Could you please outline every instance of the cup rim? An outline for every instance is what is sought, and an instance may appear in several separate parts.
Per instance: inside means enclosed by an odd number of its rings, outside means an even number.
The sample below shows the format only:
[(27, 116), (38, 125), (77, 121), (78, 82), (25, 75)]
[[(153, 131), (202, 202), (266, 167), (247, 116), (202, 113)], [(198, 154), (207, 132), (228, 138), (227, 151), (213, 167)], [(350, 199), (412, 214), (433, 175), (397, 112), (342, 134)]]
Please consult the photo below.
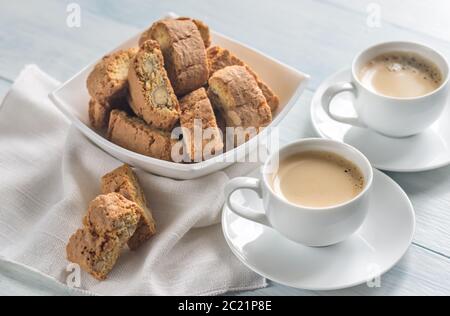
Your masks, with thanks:
[[(354, 58), (352, 62), (352, 66), (351, 70), (353, 79), (362, 87), (367, 91), (377, 96), (388, 100), (403, 101), (408, 101), (419, 100), (433, 95), (444, 89), (448, 84), (450, 80), (450, 66), (449, 62), (445, 56), (438, 50), (426, 44), (420, 42), (408, 41), (388, 41), (386, 42), (381, 42), (368, 47), (360, 51)], [(374, 49), (380, 46), (389, 45), (393, 45), (395, 44), (403, 44), (420, 46), (424, 48), (428, 49), (432, 51), (440, 57), (444, 61), (447, 66), (447, 73), (445, 79), (438, 88), (424, 95), (413, 97), (399, 97), (387, 96), (372, 90), (363, 85), (359, 79), (356, 73), (356, 64), (359, 60), (363, 54), (370, 50)]]
[[(318, 212), (329, 212), (351, 204), (359, 199), (369, 191), (372, 186), (373, 180), (373, 167), (369, 160), (364, 154), (354, 147), (345, 143), (329, 139), (317, 138), (305, 138), (300, 140), (290, 143), (282, 147), (269, 157), (264, 164), (262, 172), (264, 185), (265, 185), (275, 199), (289, 205), (302, 210)], [(359, 194), (350, 200), (339, 204), (323, 207), (317, 207), (295, 204), (281, 197), (276, 193), (274, 191), (272, 187), (268, 182), (268, 177), (266, 176), (270, 173), (265, 172), (275, 155), (278, 155), (287, 148), (299, 146), (306, 143), (315, 143), (315, 142), (338, 145), (348, 150), (352, 151), (362, 158), (362, 159), (368, 168), (369, 172), (364, 188)], [(349, 160), (353, 163), (356, 162)], [(331, 149), (330, 152), (334, 152)]]
[[(284, 203), (302, 210), (318, 212), (329, 212), (351, 204), (359, 199), (369, 191), (372, 186), (373, 180), (373, 168), (369, 160), (364, 154), (354, 147), (342, 142), (320, 138), (307, 138), (292, 142), (282, 147), (274, 153), (271, 154), (264, 164), (263, 169), (263, 182), (274, 198)], [(314, 142), (338, 145), (356, 153), (359, 157), (360, 156), (368, 168), (369, 172), (364, 189), (356, 196), (350, 200), (335, 205), (323, 207), (314, 207), (303, 205), (297, 205), (281, 197), (273, 191), (272, 186), (268, 182), (268, 175), (265, 171), (275, 155), (280, 155), (280, 153), (290, 147), (299, 146), (306, 143), (312, 143)], [(355, 162), (350, 160), (353, 164)], [(334, 152), (331, 149), (330, 152)]]

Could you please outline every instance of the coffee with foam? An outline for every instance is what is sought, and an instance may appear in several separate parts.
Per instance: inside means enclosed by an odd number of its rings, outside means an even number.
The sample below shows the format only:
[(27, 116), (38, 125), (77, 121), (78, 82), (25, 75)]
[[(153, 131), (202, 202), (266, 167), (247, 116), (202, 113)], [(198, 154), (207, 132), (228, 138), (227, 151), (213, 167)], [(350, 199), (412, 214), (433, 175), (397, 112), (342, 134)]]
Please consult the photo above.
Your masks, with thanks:
[(271, 185), (276, 194), (288, 201), (299, 206), (314, 207), (320, 208), (338, 205), (349, 201), (358, 195), (363, 190), (365, 183), (364, 176), (358, 167), (353, 163), (343, 157), (334, 153), (323, 151), (308, 151), (293, 155), (281, 160), (278, 171), (273, 175)]
[(390, 52), (378, 56), (374, 58), (361, 67), (358, 74), (359, 79), (363, 85), (375, 92), (389, 97), (406, 98), (418, 97), (426, 95), (436, 90), (442, 85), (443, 77), (439, 68), (430, 61), (418, 54), (406, 52)]

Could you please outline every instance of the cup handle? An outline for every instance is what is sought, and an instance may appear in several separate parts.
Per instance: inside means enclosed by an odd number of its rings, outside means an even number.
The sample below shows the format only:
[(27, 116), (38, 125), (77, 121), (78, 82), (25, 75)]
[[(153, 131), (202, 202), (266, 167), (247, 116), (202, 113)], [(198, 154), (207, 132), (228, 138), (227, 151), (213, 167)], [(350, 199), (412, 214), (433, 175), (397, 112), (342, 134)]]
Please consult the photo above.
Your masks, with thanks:
[(323, 94), (321, 101), (323, 109), (327, 113), (329, 117), (336, 121), (355, 126), (365, 128), (368, 126), (362, 122), (358, 116), (354, 117), (348, 117), (342, 116), (335, 114), (331, 111), (331, 102), (335, 96), (341, 93), (346, 92), (350, 92), (356, 96), (357, 91), (355, 86), (349, 82), (342, 82), (331, 85), (327, 88)]
[(262, 193), (261, 180), (253, 178), (245, 177), (239, 177), (233, 179), (226, 185), (225, 190), (225, 199), (227, 207), (236, 214), (242, 217), (255, 222), (271, 227), (267, 217), (264, 213), (257, 212), (250, 208), (240, 205), (237, 203), (232, 201), (231, 198), (232, 194), (236, 191), (244, 189), (248, 189), (252, 190), (256, 192), (261, 199), (262, 197)]

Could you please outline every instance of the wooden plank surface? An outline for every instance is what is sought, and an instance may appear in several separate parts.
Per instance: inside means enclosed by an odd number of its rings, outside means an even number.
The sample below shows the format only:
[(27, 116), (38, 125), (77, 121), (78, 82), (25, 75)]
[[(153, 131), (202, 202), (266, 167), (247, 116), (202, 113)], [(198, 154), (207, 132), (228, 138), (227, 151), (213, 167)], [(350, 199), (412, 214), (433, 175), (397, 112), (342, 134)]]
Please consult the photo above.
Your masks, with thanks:
[[(194, 16), (204, 19), (214, 29), (261, 50), (286, 63), (313, 75), (311, 87), (315, 88), (329, 74), (349, 64), (355, 53), (368, 45), (381, 41), (398, 39), (421, 40), (439, 47), (445, 52), (450, 53), (450, 43), (430, 38), (425, 35), (389, 24), (379, 28), (371, 28), (366, 24), (367, 16), (313, 0), (285, 0), (276, 9), (272, 9), (276, 2), (268, 0), (256, 0), (202, 1), (194, 0), (148, 1), (131, 0), (121, 1), (105, 1), (79, 0), (82, 14), (81, 27), (71, 29), (66, 26), (66, 6), (69, 1), (47, 0), (43, 2), (32, 2), (21, 0), (7, 4), (1, 11), (0, 50), (4, 57), (0, 62), (0, 73), (11, 79), (15, 77), (23, 64), (33, 61), (61, 80), (66, 79), (86, 64), (116, 45), (139, 29), (143, 28), (169, 11), (176, 11), (180, 14)], [(135, 10), (127, 8), (140, 8)]]
[[(408, 11), (403, 15), (401, 4), (406, 1), (376, 1), (381, 9), (381, 27), (373, 27), (368, 24), (368, 5), (373, 1), (339, 0), (285, 0), (281, 2), (265, 0), (228, 1), (208, 0), (137, 1), (77, 0), (81, 7), (81, 28), (69, 28), (66, 24), (66, 6), (73, 1), (46, 0), (41, 2), (20, 0), (3, 5), (0, 16), (0, 98), (25, 64), (35, 63), (59, 80), (67, 79), (81, 68), (169, 11), (200, 18), (204, 20), (215, 30), (237, 39), (313, 76), (309, 89), (280, 127), (281, 142), (286, 143), (302, 137), (314, 136), (309, 118), (308, 109), (314, 90), (322, 80), (335, 71), (348, 65), (356, 52), (371, 44), (386, 40), (414, 40), (431, 44), (450, 56), (450, 39), (448, 14), (449, 2), (434, 0), (430, 2), (415, 0), (408, 1)], [(449, 293), (450, 273), (450, 167), (428, 172), (411, 174), (388, 173), (407, 191), (415, 207), (417, 218), (417, 230), (413, 246), (405, 259), (384, 278), (387, 285), (371, 292), (364, 286), (338, 292), (344, 294), (418, 294)], [(324, 294), (296, 290), (273, 284), (270, 288), (251, 293), (272, 294), (296, 294), (309, 295)]]
[(383, 28), (386, 23), (391, 24), (436, 38), (444, 40), (450, 40), (450, 19), (448, 19), (450, 11), (450, 2), (446, 0), (409, 0), (405, 1), (379, 0), (375, 1), (371, 0), (320, 0), (324, 2), (347, 11), (353, 11), (365, 15), (367, 20), (374, 21), (378, 13), (382, 20), (379, 27)]
[(0, 61), (0, 75), (13, 81), (25, 64), (34, 63), (59, 80), (66, 80), (91, 62), (101, 57), (103, 53), (110, 50), (137, 32), (135, 27), (124, 24), (92, 14), (87, 10), (81, 10), (81, 28), (69, 28), (66, 23), (67, 14), (66, 9), (69, 2), (52, 0), (46, 1), (29, 1), (19, 0), (3, 5), (0, 14), (1, 18), (0, 27), (0, 53), (2, 57)]

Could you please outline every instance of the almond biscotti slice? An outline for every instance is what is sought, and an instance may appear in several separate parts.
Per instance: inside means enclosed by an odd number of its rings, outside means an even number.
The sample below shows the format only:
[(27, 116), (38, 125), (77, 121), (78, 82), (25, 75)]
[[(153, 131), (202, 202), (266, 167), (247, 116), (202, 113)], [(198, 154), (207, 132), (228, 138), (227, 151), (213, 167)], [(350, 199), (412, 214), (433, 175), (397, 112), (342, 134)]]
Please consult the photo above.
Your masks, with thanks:
[(216, 72), (209, 80), (208, 95), (214, 107), (221, 111), (226, 121), (228, 127), (242, 127), (246, 128), (253, 127), (257, 130), (268, 125), (272, 120), (272, 116), (271, 111), (262, 92), (253, 76), (242, 66), (228, 66)]
[(129, 200), (134, 202), (140, 206), (142, 210), (141, 217), (135, 232), (128, 242), (128, 246), (133, 250), (137, 249), (142, 244), (156, 233), (156, 224), (151, 211), (147, 205), (144, 193), (135, 174), (129, 165), (125, 164), (102, 177), (101, 181), (102, 185), (102, 193), (107, 194), (113, 192), (119, 193)]
[(89, 105), (89, 118), (92, 127), (97, 130), (102, 130), (107, 127), (110, 111), (115, 108), (125, 109), (129, 106), (126, 103), (126, 96), (128, 92), (128, 72), (130, 63), (137, 52), (137, 48), (132, 48), (128, 50), (122, 50), (106, 56), (97, 64), (89, 75), (87, 81), (87, 88), (91, 98)]
[(97, 63), (93, 70), (89, 75), (87, 81), (87, 86), (90, 96), (102, 103), (103, 103), (117, 97), (126, 96), (128, 85), (128, 72), (130, 64), (137, 52), (137, 48), (132, 48), (127, 50), (122, 50), (103, 57), (101, 61)]
[(197, 27), (200, 33), (202, 39), (204, 43), (205, 48), (208, 48), (211, 44), (211, 38), (209, 26), (202, 21), (198, 19), (194, 19), (187, 17), (180, 17), (176, 19), (179, 20), (189, 20), (193, 22)]
[(84, 227), (76, 231), (71, 237), (66, 248), (68, 261), (79, 264), (81, 268), (95, 277), (100, 280), (104, 280), (113, 268), (123, 248), (135, 232), (140, 218), (141, 210), (140, 206), (117, 193), (113, 193), (106, 195), (100, 195), (90, 203), (87, 214), (83, 221)]
[(140, 117), (148, 124), (156, 128), (171, 131), (179, 119), (179, 104), (166, 73), (163, 57), (161, 51), (157, 42), (151, 40), (143, 43), (130, 66), (128, 75), (131, 99), (132, 101), (130, 105), (135, 113)]
[(205, 45), (200, 32), (195, 22), (189, 19), (166, 19), (155, 22), (150, 29), (143, 34), (140, 40), (141, 43), (150, 38), (158, 42), (164, 55), (165, 66), (176, 95), (182, 96), (203, 86), (206, 84), (209, 76)]
[[(204, 43), (205, 48), (206, 48), (210, 47), (211, 43), (211, 39), (209, 26), (202, 21), (197, 19), (192, 19), (192, 20), (197, 27), (201, 35), (202, 39)], [(191, 19), (189, 18), (178, 18), (181, 19)]]
[(262, 91), (265, 98), (273, 113), (278, 108), (279, 104), (279, 98), (267, 84), (265, 84), (253, 70), (241, 60), (235, 56), (226, 49), (216, 46), (213, 47), (210, 47), (207, 51), (208, 61), (210, 76), (212, 76), (215, 72), (228, 66), (237, 65), (246, 67), (249, 72), (255, 79), (259, 86)]
[(173, 143), (169, 132), (162, 131), (151, 127), (139, 118), (130, 116), (125, 112), (117, 110), (111, 112), (108, 131), (108, 138), (114, 143), (129, 150), (151, 157), (169, 161), (171, 160), (171, 152)]
[(100, 132), (105, 132), (108, 126), (110, 114), (113, 109), (116, 109), (124, 111), (129, 114), (133, 114), (133, 112), (129, 105), (128, 97), (123, 97), (112, 100), (111, 102), (102, 103), (97, 100), (92, 98), (89, 103), (89, 110), (88, 114), (90, 125), (96, 130)]
[(105, 280), (107, 276), (113, 268), (120, 255), (123, 245), (115, 234), (99, 235), (85, 227), (78, 230), (72, 235), (66, 248), (67, 255), (67, 259), (71, 262), (78, 264), (81, 268), (99, 280)]
[[(204, 43), (205, 48), (206, 48), (210, 47), (211, 43), (211, 39), (210, 30), (208, 25), (202, 21), (198, 19), (193, 19), (189, 17), (181, 17), (174, 19), (177, 20), (188, 20), (193, 22), (196, 26), (199, 32)], [(151, 29), (150, 27), (147, 31), (143, 32), (140, 38), (139, 43), (141, 44), (146, 41), (150, 39), (152, 39), (151, 34)]]
[(209, 158), (221, 152), (223, 148), (223, 143), (220, 129), (218, 127), (213, 109), (207, 95), (206, 91), (203, 87), (184, 96), (180, 101), (181, 114), (180, 121), (183, 133), (183, 141), (190, 161), (194, 161), (198, 162)]
[(111, 193), (100, 195), (89, 204), (87, 214), (83, 220), (85, 226), (89, 227), (99, 235), (103, 235), (109, 233), (116, 233), (120, 241), (126, 244), (135, 232), (142, 213), (142, 208), (136, 203), (127, 199), (122, 195), (112, 191)]

